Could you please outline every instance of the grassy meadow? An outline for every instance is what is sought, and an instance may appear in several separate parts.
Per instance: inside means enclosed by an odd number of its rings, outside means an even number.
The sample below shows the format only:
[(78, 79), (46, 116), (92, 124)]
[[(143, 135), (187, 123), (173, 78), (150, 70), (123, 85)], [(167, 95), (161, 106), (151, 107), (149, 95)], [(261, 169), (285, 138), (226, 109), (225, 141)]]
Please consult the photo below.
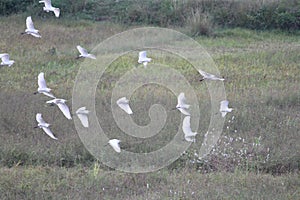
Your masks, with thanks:
[[(227, 114), (222, 135), (217, 145), (207, 157), (200, 159), (197, 155), (197, 145), (201, 144), (202, 138), (209, 123), (209, 115), (204, 112), (200, 122), (197, 139), (200, 143), (195, 143), (175, 162), (159, 171), (143, 174), (133, 174), (116, 171), (107, 167), (97, 160), (86, 150), (77, 133), (73, 121), (66, 120), (57, 107), (50, 107), (44, 103), (50, 99), (43, 95), (33, 95), (37, 88), (37, 77), (40, 72), (44, 72), (48, 87), (52, 88), (55, 95), (68, 100), (67, 104), (72, 108), (72, 91), (76, 76), (83, 60), (75, 59), (78, 53), (75, 45), (80, 45), (90, 50), (97, 44), (113, 35), (132, 28), (115, 23), (78, 20), (35, 17), (33, 21), (42, 34), (41, 39), (19, 34), (25, 30), (25, 15), (12, 15), (0, 18), (1, 33), (0, 38), (0, 53), (7, 52), (15, 63), (12, 67), (0, 67), (0, 199), (227, 199), (300, 199), (300, 180), (299, 176), (300, 162), (300, 56), (299, 33), (291, 34), (279, 31), (257, 31), (237, 28), (216, 30), (212, 37), (198, 36), (194, 38), (210, 53), (225, 80), (224, 84), (229, 105), (234, 108), (233, 112)], [(118, 58), (104, 75), (97, 88), (96, 108), (99, 121), (104, 124), (102, 128), (113, 137), (119, 137), (125, 143), (120, 146), (128, 151), (141, 152), (149, 152), (162, 146), (172, 139), (173, 133), (179, 128), (173, 124), (180, 123), (180, 113), (175, 111), (169, 114), (163, 132), (152, 138), (140, 140), (127, 137), (117, 126), (109, 109), (112, 90), (120, 77), (129, 69), (136, 65), (137, 55), (131, 54)], [(176, 106), (177, 98), (164, 88), (149, 85), (139, 89), (131, 97), (132, 109), (138, 111), (132, 117), (137, 124), (145, 125), (149, 123), (148, 109), (153, 102), (159, 102), (165, 106)], [(168, 65), (181, 72), (194, 88), (202, 102), (199, 109), (204, 110), (209, 104), (209, 96), (202, 95), (206, 88), (199, 82), (200, 76), (185, 60), (165, 58), (153, 58), (154, 62)], [(52, 124), (51, 129), (58, 138), (58, 141), (52, 140), (39, 129), (33, 129), (36, 125), (35, 116), (37, 112), (43, 113), (44, 120)], [(176, 30), (186, 33), (184, 27)]]

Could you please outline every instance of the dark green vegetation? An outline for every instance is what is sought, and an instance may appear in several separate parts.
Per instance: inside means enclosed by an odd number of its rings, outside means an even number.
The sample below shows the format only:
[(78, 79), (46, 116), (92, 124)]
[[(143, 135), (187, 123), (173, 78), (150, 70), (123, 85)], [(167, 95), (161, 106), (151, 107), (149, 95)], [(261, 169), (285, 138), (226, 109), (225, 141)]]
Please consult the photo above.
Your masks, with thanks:
[[(127, 24), (144, 24), (159, 26), (189, 26), (191, 35), (211, 35), (216, 27), (241, 27), (259, 30), (272, 29), (279, 29), (287, 31), (297, 31), (300, 27), (300, 2), (297, 0), (291, 0), (287, 1), (283, 0), (276, 1), (272, 0), (262, 1), (256, 0), (252, 1), (224, 0), (158, 0), (154, 1), (142, 0), (122, 0), (118, 1), (112, 0), (87, 0), (83, 1), (61, 0), (51, 0), (54, 6), (61, 8), (62, 12), (62, 17), (68, 17), (80, 19), (88, 19), (98, 21), (106, 20), (116, 22)], [(14, 13), (26, 12), (30, 15), (48, 16), (42, 10), (38, 1), (28, 0), (4, 0), (0, 2), (0, 15), (8, 15)]]
[[(187, 152), (171, 165), (157, 172), (145, 174), (127, 174), (109, 169), (96, 161), (83, 146), (74, 127), (73, 121), (67, 121), (57, 108), (45, 105), (46, 97), (42, 95), (33, 95), (37, 88), (37, 75), (43, 71), (48, 85), (58, 97), (66, 98), (71, 107), (72, 90), (81, 60), (74, 59), (77, 55), (76, 45), (80, 44), (90, 50), (97, 44), (110, 36), (127, 29), (120, 25), (108, 22), (94, 22), (82, 20), (77, 21), (65, 18), (57, 19), (42, 12), (47, 18), (37, 16), (32, 19), (43, 36), (40, 40), (29, 36), (19, 35), (25, 28), (25, 14), (1, 17), (0, 27), (6, 27), (0, 36), (0, 52), (8, 52), (16, 63), (10, 68), (0, 67), (0, 199), (172, 199), (299, 199), (300, 133), (300, 96), (299, 35), (278, 31), (257, 31), (242, 29), (216, 29), (213, 37), (194, 37), (209, 52), (216, 63), (222, 75), (226, 78), (225, 85), (227, 97), (235, 111), (227, 115), (223, 133), (218, 145), (208, 157), (199, 160), (197, 152), (209, 121), (208, 115), (204, 112), (209, 104), (209, 97), (205, 91), (205, 84), (198, 82), (199, 74), (184, 60), (165, 57), (154, 58), (154, 62), (167, 64), (180, 71), (194, 87), (201, 102), (200, 107), (202, 114), (199, 130), (198, 143), (192, 145)], [(172, 138), (172, 133), (179, 128), (173, 125), (179, 122), (180, 114), (175, 111), (169, 115), (164, 134), (148, 140), (132, 140), (121, 132), (113, 121), (110, 111), (110, 101), (111, 91), (118, 79), (136, 63), (137, 54), (129, 54), (117, 59), (106, 72), (97, 88), (97, 108), (99, 121), (103, 122), (105, 131), (112, 137), (121, 137), (127, 150), (139, 152), (148, 152), (163, 145)], [(176, 97), (162, 87), (150, 86), (140, 88), (133, 95), (131, 99), (133, 110), (137, 111), (133, 117), (135, 122), (143, 125), (149, 123), (148, 107), (143, 107), (157, 101), (169, 107), (176, 105)], [(43, 134), (42, 130), (32, 128), (36, 125), (35, 116), (37, 112), (42, 112), (45, 120), (52, 124), (52, 129), (59, 140), (55, 141)], [(149, 52), (149, 57), (156, 55)]]

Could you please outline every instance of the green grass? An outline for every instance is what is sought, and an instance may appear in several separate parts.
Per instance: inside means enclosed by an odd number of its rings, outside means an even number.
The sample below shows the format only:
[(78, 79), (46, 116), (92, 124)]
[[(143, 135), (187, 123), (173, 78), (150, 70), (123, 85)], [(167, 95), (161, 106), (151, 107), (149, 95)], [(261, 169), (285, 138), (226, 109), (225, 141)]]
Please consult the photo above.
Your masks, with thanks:
[(98, 170), (97, 165), (87, 168), (74, 168), (70, 169), (42, 167), (9, 168), (2, 168), (0, 171), (1, 178), (0, 183), (0, 195), (1, 199), (37, 199), (41, 198), (48, 199), (128, 199), (199, 199), (268, 199), (272, 198), (281, 199), (298, 199), (300, 196), (299, 190), (300, 182), (297, 174), (290, 174), (275, 177), (267, 174), (262, 174), (246, 173), (238, 171), (232, 173), (220, 172), (205, 174), (197, 173), (193, 171), (171, 172), (163, 170), (154, 173), (142, 174), (128, 174), (115, 171)]
[[(11, 68), (1, 67), (0, 80), (0, 199), (122, 199), (299, 199), (299, 185), (300, 147), (299, 143), (300, 105), (300, 77), (299, 36), (275, 31), (260, 32), (242, 29), (226, 29), (217, 31), (213, 37), (198, 37), (194, 38), (209, 52), (220, 70), (221, 75), (226, 78), (225, 85), (227, 97), (235, 111), (227, 115), (222, 135), (216, 147), (205, 159), (198, 159), (198, 143), (192, 145), (187, 152), (171, 165), (159, 171), (146, 174), (130, 174), (114, 171), (97, 162), (84, 147), (77, 134), (73, 121), (66, 120), (57, 108), (45, 105), (47, 97), (33, 95), (37, 88), (37, 75), (43, 70), (48, 85), (58, 97), (68, 99), (68, 105), (71, 106), (72, 91), (76, 75), (82, 61), (74, 59), (77, 55), (76, 45), (80, 44), (90, 50), (97, 44), (106, 38), (127, 29), (121, 25), (108, 23), (94, 23), (89, 21), (79, 20), (33, 18), (35, 25), (42, 34), (41, 40), (20, 34), (24, 29), (26, 16), (15, 15), (8, 17), (1, 17), (0, 26), (7, 26), (0, 36), (0, 53), (7, 51), (16, 62)], [(148, 139), (133, 138), (126, 135), (117, 127), (110, 110), (111, 92), (120, 77), (136, 64), (137, 54), (131, 53), (116, 60), (104, 74), (97, 88), (96, 104), (98, 118), (108, 136), (121, 138), (124, 143), (122, 147), (129, 151), (140, 152), (148, 152), (158, 149), (172, 139), (178, 127), (173, 125), (180, 123), (180, 114), (175, 111), (167, 112), (168, 116), (165, 127), (160, 134)], [(131, 98), (133, 110), (138, 111), (132, 117), (135, 123), (143, 125), (150, 123), (148, 111), (152, 103), (160, 103), (167, 109), (176, 105), (176, 97), (167, 89), (153, 84), (137, 89)], [(195, 90), (200, 102), (201, 117), (198, 141), (201, 142), (209, 123), (209, 114), (204, 111), (210, 104), (205, 85), (198, 82), (200, 76), (187, 61), (169, 55), (155, 57), (153, 62), (165, 64), (171, 66), (185, 76)], [(55, 142), (36, 129), (35, 114), (40, 111), (46, 120), (52, 124), (52, 129), (59, 139)], [(161, 55), (153, 50), (148, 56)]]

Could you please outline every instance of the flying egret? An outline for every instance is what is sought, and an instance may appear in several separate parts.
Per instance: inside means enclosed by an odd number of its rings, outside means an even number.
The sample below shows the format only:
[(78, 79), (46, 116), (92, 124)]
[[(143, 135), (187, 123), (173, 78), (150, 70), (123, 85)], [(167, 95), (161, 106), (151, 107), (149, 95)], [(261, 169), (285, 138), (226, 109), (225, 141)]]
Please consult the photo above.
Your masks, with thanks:
[(108, 144), (118, 153), (122, 152), (121, 151), (120, 146), (119, 147), (120, 140), (116, 139), (112, 139), (108, 141)]
[(58, 139), (54, 136), (49, 127), (51, 125), (47, 123), (46, 123), (42, 117), (42, 114), (41, 113), (37, 113), (36, 116), (36, 121), (38, 122), (38, 126), (34, 127), (35, 128), (42, 128), (45, 133), (53, 139), (57, 140)]
[(226, 117), (224, 116), (228, 113), (226, 112), (230, 112), (234, 109), (231, 108), (228, 108), (228, 106), (229, 102), (226, 100), (224, 100), (220, 102), (220, 111), (222, 115), (222, 117)]
[(78, 58), (83, 57), (87, 58), (96, 59), (95, 55), (91, 54), (89, 54), (87, 50), (78, 45), (77, 44), (77, 48), (80, 54), (78, 57)]
[(47, 12), (51, 11), (54, 12), (55, 16), (58, 17), (59, 17), (60, 13), (60, 9), (58, 8), (53, 7), (51, 3), (51, 0), (42, 0), (38, 2), (40, 3), (44, 3), (44, 5), (43, 10)]
[(31, 16), (28, 16), (26, 20), (26, 27), (25, 32), (24, 32), (20, 34), (29, 34), (35, 37), (41, 38), (40, 37), (42, 36), (39, 34), (39, 30), (35, 29)]
[(38, 88), (37, 92), (36, 92), (33, 94), (41, 93), (52, 98), (56, 98), (55, 97), (51, 92), (50, 94), (51, 89), (47, 87), (46, 82), (44, 78), (44, 74), (42, 71), (38, 76)]
[(64, 103), (66, 103), (66, 100), (64, 99), (60, 99), (57, 98), (50, 100), (45, 103), (52, 104), (56, 104), (62, 112), (67, 119), (71, 120), (72, 119), (68, 106)]
[(76, 112), (76, 113), (81, 122), (83, 126), (87, 128), (88, 127), (89, 127), (88, 119), (88, 115), (90, 111), (85, 108), (87, 107), (83, 107), (79, 108)]
[(205, 72), (201, 70), (199, 70), (199, 72), (203, 77), (204, 78), (199, 81), (202, 81), (206, 79), (211, 80), (217, 80), (224, 81), (225, 79), (224, 78), (220, 78), (212, 74)]
[(118, 98), (117, 102), (116, 102), (118, 106), (128, 114), (133, 114), (133, 113), (129, 105), (129, 100), (125, 97), (123, 97), (119, 99)]
[(139, 56), (138, 63), (142, 64), (141, 63), (145, 66), (143, 67), (145, 67), (148, 65), (146, 64), (152, 60), (152, 59), (147, 57), (146, 53), (147, 55), (146, 51), (141, 51), (140, 53), (139, 51)]
[(182, 114), (186, 115), (190, 115), (191, 114), (187, 111), (190, 106), (191, 105), (186, 104), (186, 100), (185, 96), (183, 92), (181, 92), (178, 96), (178, 103), (176, 107)]
[(2, 61), (0, 64), (1, 65), (8, 65), (9, 67), (14, 64), (14, 60), (10, 60), (9, 58), (9, 54), (5, 53), (1, 54), (0, 53), (0, 57)]
[(199, 133), (195, 132), (192, 132), (190, 123), (190, 116), (186, 116), (183, 121), (182, 128), (182, 129), (184, 133), (185, 140), (189, 142), (195, 142), (195, 136)]

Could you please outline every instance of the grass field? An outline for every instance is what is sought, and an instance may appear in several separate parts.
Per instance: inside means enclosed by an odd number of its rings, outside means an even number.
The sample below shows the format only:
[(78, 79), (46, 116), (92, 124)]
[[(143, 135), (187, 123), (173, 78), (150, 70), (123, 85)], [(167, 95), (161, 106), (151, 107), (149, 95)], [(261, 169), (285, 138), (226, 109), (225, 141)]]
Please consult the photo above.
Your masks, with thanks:
[[(197, 143), (192, 145), (180, 158), (169, 166), (158, 171), (144, 174), (131, 174), (113, 170), (100, 163), (85, 149), (78, 136), (73, 121), (66, 120), (58, 109), (45, 105), (47, 97), (40, 95), (33, 95), (37, 88), (37, 75), (43, 71), (48, 85), (58, 97), (67, 99), (70, 107), (74, 82), (82, 60), (74, 59), (78, 55), (76, 45), (81, 45), (90, 50), (98, 43), (115, 34), (132, 28), (106, 22), (96, 23), (88, 21), (78, 21), (54, 19), (33, 18), (36, 28), (40, 30), (43, 38), (39, 39), (20, 34), (25, 28), (25, 16), (15, 15), (8, 17), (1, 17), (0, 27), (5, 27), (0, 36), (0, 53), (7, 52), (16, 63), (10, 68), (1, 66), (0, 81), (0, 199), (300, 199), (300, 181), (299, 177), (300, 155), (300, 56), (299, 33), (291, 34), (275, 31), (260, 32), (241, 29), (231, 29), (217, 30), (213, 37), (200, 37), (194, 38), (210, 53), (221, 73), (226, 79), (224, 83), (227, 97), (234, 111), (227, 115), (222, 136), (210, 155), (201, 160), (197, 155)], [(115, 123), (108, 107), (110, 103), (111, 91), (120, 77), (135, 63), (137, 56), (126, 55), (114, 62), (97, 87), (98, 118), (104, 125), (103, 129), (113, 137), (120, 137), (125, 143), (124, 148), (131, 151), (146, 152), (158, 148), (168, 142), (178, 128), (172, 124), (180, 119), (180, 114), (175, 112), (168, 119), (163, 136), (159, 135), (147, 140), (133, 140), (123, 135)], [(132, 101), (133, 110), (138, 110), (133, 118), (136, 123), (145, 125), (150, 122), (147, 105), (157, 101), (169, 106), (176, 105), (176, 97), (163, 88), (152, 86), (142, 88), (133, 94)], [(203, 100), (202, 111), (209, 103), (209, 98), (202, 95), (203, 87), (198, 81), (200, 77), (185, 61), (178, 59), (159, 58), (157, 62), (168, 64), (181, 72), (195, 89)], [(45, 120), (51, 122), (53, 131), (60, 139), (56, 142), (43, 134), (42, 130), (32, 128), (36, 125), (35, 116), (36, 112), (42, 112)], [(208, 127), (209, 116), (204, 113), (200, 127)], [(203, 130), (199, 128), (200, 135), (204, 135)]]

